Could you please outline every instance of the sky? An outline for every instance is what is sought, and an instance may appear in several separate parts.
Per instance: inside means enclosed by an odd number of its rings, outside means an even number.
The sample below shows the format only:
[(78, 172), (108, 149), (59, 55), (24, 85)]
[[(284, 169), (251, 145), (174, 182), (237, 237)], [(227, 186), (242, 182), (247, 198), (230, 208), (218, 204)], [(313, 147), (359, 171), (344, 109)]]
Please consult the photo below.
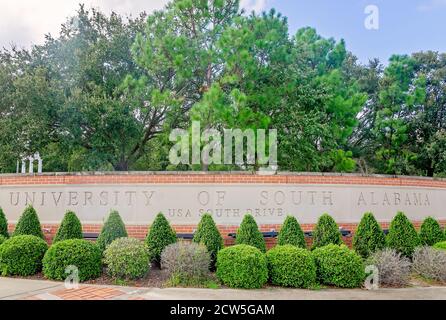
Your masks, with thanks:
[[(299, 28), (309, 26), (316, 28), (322, 36), (345, 40), (349, 49), (364, 63), (373, 58), (378, 58), (385, 63), (392, 54), (407, 54), (423, 50), (446, 52), (446, 0), (241, 0), (241, 4), (246, 10), (259, 12), (273, 8), (288, 17), (291, 35)], [(8, 48), (11, 44), (26, 47), (43, 42), (45, 34), (57, 35), (61, 24), (70, 16), (74, 14), (80, 1), (88, 7), (96, 7), (108, 13), (113, 10), (122, 14), (136, 15), (142, 11), (150, 12), (164, 7), (168, 0), (9, 0), (0, 0), (0, 47)], [(372, 12), (364, 12), (369, 5), (373, 5), (373, 18), (374, 28), (366, 28), (365, 21), (370, 21)]]

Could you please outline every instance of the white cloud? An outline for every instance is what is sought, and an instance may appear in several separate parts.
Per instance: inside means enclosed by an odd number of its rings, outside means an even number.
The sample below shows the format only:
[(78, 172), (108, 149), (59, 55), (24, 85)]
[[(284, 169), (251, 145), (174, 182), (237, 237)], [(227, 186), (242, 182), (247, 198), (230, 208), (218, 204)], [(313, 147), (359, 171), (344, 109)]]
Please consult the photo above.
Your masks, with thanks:
[(267, 4), (267, 0), (241, 0), (240, 5), (249, 13), (253, 11), (257, 13), (259, 13), (266, 9)]
[(416, 8), (420, 11), (430, 11), (441, 8), (446, 8), (446, 0), (431, 0), (427, 1), (423, 1), (425, 2), (421, 4)]

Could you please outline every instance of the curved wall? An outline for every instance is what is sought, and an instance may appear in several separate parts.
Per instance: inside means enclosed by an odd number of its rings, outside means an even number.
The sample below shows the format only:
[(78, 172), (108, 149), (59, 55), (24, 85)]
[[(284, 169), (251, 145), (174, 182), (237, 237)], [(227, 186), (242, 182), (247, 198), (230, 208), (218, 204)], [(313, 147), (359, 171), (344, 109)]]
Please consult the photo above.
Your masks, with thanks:
[(75, 211), (83, 223), (85, 231), (96, 232), (111, 209), (115, 209), (120, 212), (132, 236), (144, 237), (148, 226), (159, 211), (165, 213), (178, 232), (192, 232), (204, 212), (211, 212), (224, 235), (235, 231), (245, 213), (252, 213), (263, 231), (278, 230), (287, 213), (296, 216), (306, 230), (311, 230), (321, 214), (326, 212), (332, 215), (340, 226), (353, 231), (365, 211), (372, 211), (385, 228), (397, 211), (404, 211), (417, 226), (426, 216), (433, 216), (443, 224), (446, 220), (446, 180), (414, 177), (369, 176), (328, 174), (280, 173), (272, 176), (247, 173), (220, 173), (133, 172), (129, 173), (75, 173), (71, 174), (57, 173), (34, 175), (0, 175), (0, 205), (5, 212), (12, 228), (26, 206), (33, 203), (50, 238), (67, 209)]

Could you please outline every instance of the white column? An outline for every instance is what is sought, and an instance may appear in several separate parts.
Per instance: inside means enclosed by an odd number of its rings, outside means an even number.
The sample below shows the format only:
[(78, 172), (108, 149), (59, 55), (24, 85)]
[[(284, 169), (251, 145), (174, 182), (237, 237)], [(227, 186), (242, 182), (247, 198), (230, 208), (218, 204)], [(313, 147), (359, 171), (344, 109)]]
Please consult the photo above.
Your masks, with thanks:
[(26, 174), (26, 160), (24, 159), (22, 159), (22, 163), (21, 172), (22, 174)]
[(30, 157), (28, 158), (30, 163), (29, 164), (29, 173), (32, 174), (34, 170), (33, 165), (34, 167), (34, 158), (32, 157)]

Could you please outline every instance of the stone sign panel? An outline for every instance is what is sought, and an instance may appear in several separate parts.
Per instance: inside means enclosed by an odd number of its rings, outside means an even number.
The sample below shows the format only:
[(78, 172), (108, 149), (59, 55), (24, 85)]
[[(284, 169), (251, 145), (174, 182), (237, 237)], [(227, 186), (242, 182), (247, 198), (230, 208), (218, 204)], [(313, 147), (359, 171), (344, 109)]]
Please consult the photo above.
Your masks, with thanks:
[(379, 221), (390, 221), (397, 211), (404, 211), (411, 220), (422, 220), (429, 215), (442, 220), (446, 218), (446, 189), (385, 186), (347, 185), (237, 184), (170, 184), (166, 185), (154, 184), (147, 185), (143, 184), (131, 185), (118, 184), (100, 185), (86, 185), (14, 186), (0, 186), (0, 204), (11, 223), (15, 223), (27, 205), (34, 205), (43, 223), (59, 223), (67, 210), (75, 211), (83, 223), (102, 223), (110, 210), (115, 209), (119, 211), (126, 224), (150, 224), (157, 213), (163, 212), (174, 225), (193, 225), (198, 223), (202, 214), (209, 212), (213, 215), (217, 223), (223, 225), (236, 225), (240, 223), (244, 214), (249, 213), (253, 215), (259, 224), (281, 224), (288, 213), (296, 216), (301, 223), (315, 223), (321, 214), (330, 213), (338, 223), (345, 222), (359, 222), (364, 212), (371, 211)]

